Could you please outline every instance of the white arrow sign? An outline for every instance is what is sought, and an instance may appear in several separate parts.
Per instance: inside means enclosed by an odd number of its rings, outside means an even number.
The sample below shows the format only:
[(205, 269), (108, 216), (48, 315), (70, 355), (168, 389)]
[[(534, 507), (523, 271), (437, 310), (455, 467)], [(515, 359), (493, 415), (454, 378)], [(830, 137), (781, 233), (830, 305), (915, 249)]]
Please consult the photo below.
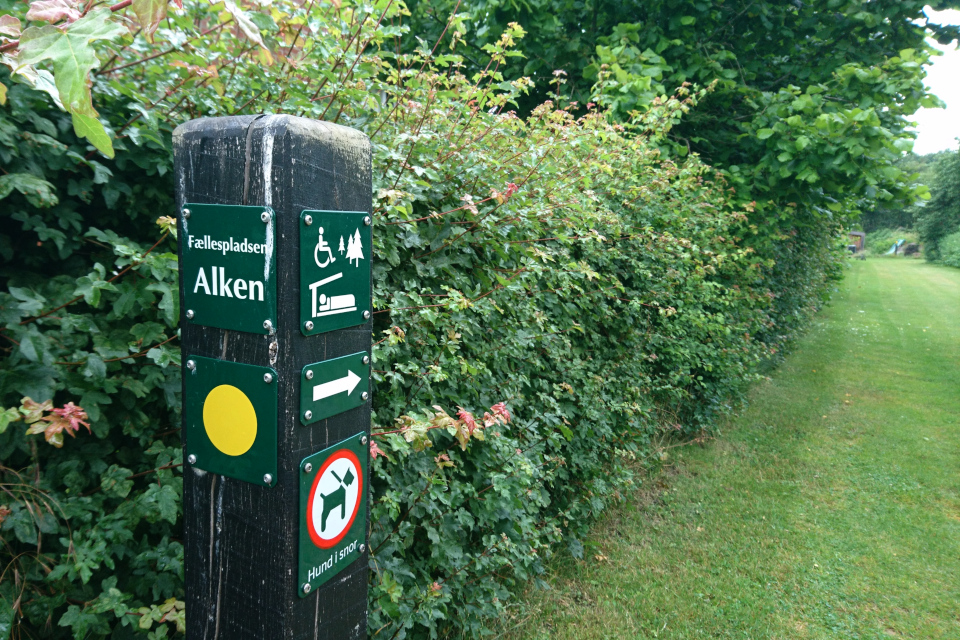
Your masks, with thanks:
[(347, 376), (314, 386), (313, 391), (313, 400), (316, 401), (327, 398), (342, 392), (346, 392), (349, 396), (362, 379), (349, 369)]

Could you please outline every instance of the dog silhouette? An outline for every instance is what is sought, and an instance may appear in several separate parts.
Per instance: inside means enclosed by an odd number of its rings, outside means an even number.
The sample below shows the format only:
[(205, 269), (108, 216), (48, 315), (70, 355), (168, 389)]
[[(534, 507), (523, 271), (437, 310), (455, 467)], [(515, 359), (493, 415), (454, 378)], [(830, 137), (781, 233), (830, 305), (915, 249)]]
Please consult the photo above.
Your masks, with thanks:
[(351, 486), (355, 478), (351, 470), (348, 470), (342, 480), (331, 468), (331, 472), (341, 485), (328, 494), (321, 494), (323, 501), (323, 505), (321, 519), (321, 530), (325, 532), (328, 517), (333, 510), (340, 506), (341, 513), (340, 518), (345, 520), (346, 514), (346, 487)]

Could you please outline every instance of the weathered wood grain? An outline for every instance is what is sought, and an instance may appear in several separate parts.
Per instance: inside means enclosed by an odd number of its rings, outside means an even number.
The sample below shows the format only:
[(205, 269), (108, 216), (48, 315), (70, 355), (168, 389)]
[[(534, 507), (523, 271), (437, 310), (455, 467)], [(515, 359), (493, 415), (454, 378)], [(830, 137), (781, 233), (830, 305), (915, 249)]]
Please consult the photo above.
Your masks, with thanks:
[(264, 336), (197, 326), (181, 318), (183, 359), (189, 354), (273, 367), (279, 372), (278, 483), (272, 488), (261, 487), (184, 466), (184, 521), (187, 640), (359, 639), (366, 637), (368, 559), (366, 552), (348, 569), (304, 599), (297, 596), (299, 462), (305, 457), (370, 427), (370, 403), (305, 428), (298, 420), (300, 371), (306, 364), (371, 349), (371, 324), (306, 338), (299, 332), (298, 268), (299, 216), (303, 209), (371, 211), (371, 143), (364, 135), (344, 127), (295, 117), (271, 115), (200, 119), (179, 126), (174, 134), (176, 197), (179, 209), (185, 202), (271, 206), (276, 211), (278, 298), (278, 325), (275, 335)]

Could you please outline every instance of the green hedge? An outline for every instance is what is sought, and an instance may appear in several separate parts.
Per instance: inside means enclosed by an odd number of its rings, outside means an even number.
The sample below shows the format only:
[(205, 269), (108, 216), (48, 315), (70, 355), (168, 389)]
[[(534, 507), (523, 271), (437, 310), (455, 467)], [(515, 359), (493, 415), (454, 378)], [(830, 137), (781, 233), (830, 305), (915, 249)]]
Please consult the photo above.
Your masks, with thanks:
[[(153, 50), (140, 38), (125, 41), (107, 66), (140, 65), (122, 75), (105, 72), (95, 78), (97, 106), (112, 135), (117, 157), (107, 160), (76, 135), (70, 121), (44, 94), (0, 76), (9, 91), (0, 110), (2, 310), (3, 366), (0, 376), (0, 443), (4, 577), (0, 592), (18, 634), (43, 637), (169, 637), (182, 625), (180, 362), (176, 325), (179, 312), (173, 237), (170, 132), (177, 123), (196, 116), (276, 110), (332, 120), (366, 131), (375, 144), (374, 237), (375, 372), (370, 597), (370, 635), (397, 639), (478, 633), (485, 621), (500, 614), (513, 589), (542, 573), (545, 559), (558, 550), (584, 555), (583, 534), (599, 513), (638, 482), (632, 472), (671, 438), (700, 438), (740, 404), (746, 386), (817, 309), (837, 268), (833, 226), (794, 204), (771, 229), (752, 224), (753, 205), (695, 156), (676, 163), (664, 154), (665, 135), (702, 94), (657, 99), (630, 123), (614, 123), (593, 109), (548, 102), (522, 118), (510, 110), (529, 85), (496, 72), (523, 34), (515, 25), (489, 50), (490, 70), (469, 79), (456, 72), (457, 55), (392, 52), (403, 8), (384, 3), (357, 21), (350, 11), (313, 14), (318, 37), (302, 53), (309, 60), (336, 60), (337, 72), (265, 60), (263, 50), (236, 36), (198, 38), (157, 63), (137, 63)], [(253, 17), (265, 34), (304, 27), (304, 6), (278, 2)], [(171, 17), (157, 37), (169, 39), (204, 29), (211, 10), (199, 4)], [(284, 49), (267, 36), (263, 48)]]
[(942, 262), (946, 265), (954, 267), (960, 267), (960, 229), (958, 231), (945, 237), (940, 240), (939, 247)]

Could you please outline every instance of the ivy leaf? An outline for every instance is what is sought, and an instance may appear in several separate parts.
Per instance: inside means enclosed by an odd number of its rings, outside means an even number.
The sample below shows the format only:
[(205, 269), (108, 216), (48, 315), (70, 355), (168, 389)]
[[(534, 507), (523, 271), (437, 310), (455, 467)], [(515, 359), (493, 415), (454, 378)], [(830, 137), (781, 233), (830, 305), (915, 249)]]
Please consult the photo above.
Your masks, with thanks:
[(94, 117), (98, 114), (92, 106), (89, 73), (101, 64), (91, 43), (100, 40), (109, 40), (128, 33), (123, 26), (110, 20), (111, 11), (105, 7), (92, 12), (69, 25), (65, 31), (51, 25), (26, 28), (20, 39), (19, 64), (33, 65), (48, 59), (53, 63), (55, 81), (62, 102), (68, 111)]
[(74, 22), (80, 18), (81, 14), (77, 6), (79, 2), (75, 0), (37, 0), (32, 3), (26, 15), (26, 19), (30, 21), (42, 21), (55, 23), (65, 19), (69, 22)]
[(6, 106), (6, 101), (7, 87), (2, 83), (0, 83), (0, 106)]
[(132, 8), (141, 26), (144, 35), (149, 43), (154, 43), (154, 35), (161, 21), (166, 17), (167, 11), (168, 0), (133, 0)]
[(109, 158), (113, 158), (115, 153), (112, 142), (103, 125), (97, 118), (77, 113), (71, 113), (75, 133), (79, 136), (85, 138), (99, 151)]

